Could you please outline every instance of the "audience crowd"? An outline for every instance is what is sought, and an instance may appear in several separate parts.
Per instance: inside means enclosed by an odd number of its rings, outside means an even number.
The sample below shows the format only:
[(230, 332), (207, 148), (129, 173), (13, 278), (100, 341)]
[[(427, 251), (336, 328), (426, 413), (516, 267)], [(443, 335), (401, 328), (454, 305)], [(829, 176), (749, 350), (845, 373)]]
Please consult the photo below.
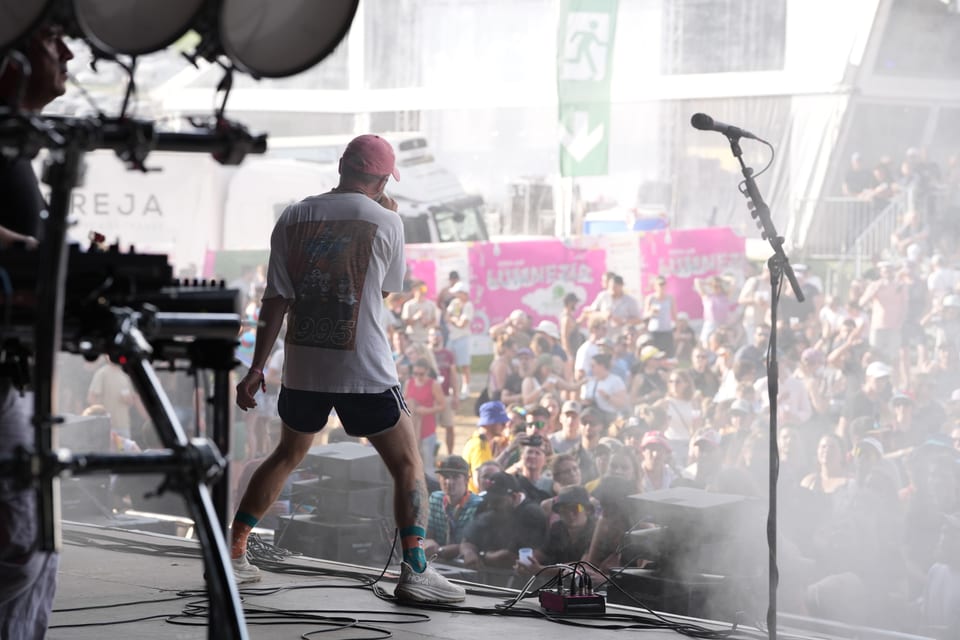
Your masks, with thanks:
[[(767, 266), (751, 265), (745, 279), (722, 273), (696, 280), (694, 290), (703, 303), (702, 319), (694, 322), (678, 308), (666, 277), (654, 277), (647, 292), (627, 292), (620, 274), (605, 273), (602, 292), (589, 302), (568, 294), (561, 315), (534, 323), (521, 308), (488, 329), (494, 355), (483, 380), (471, 382), (470, 326), (475, 312), (468, 285), (455, 273), (433, 299), (422, 282), (410, 281), (407, 293), (390, 295), (383, 306), (398, 373), (419, 433), (431, 484), (428, 553), (475, 570), (492, 581), (526, 578), (548, 564), (586, 559), (605, 572), (626, 566), (665, 571), (676, 564), (654, 554), (635, 553), (623, 544), (625, 532), (658, 526), (630, 496), (678, 487), (742, 496), (764, 505), (770, 488), (768, 376), (771, 298)], [(911, 149), (900, 167), (900, 180), (862, 170), (856, 157), (843, 189), (866, 199), (900, 199), (905, 211), (887, 249), (858, 277), (828, 277), (826, 271), (793, 265), (806, 301), (799, 302), (785, 283), (777, 321), (779, 380), (776, 441), (779, 451), (781, 609), (795, 613), (942, 637), (960, 637), (960, 245), (957, 162), (942, 171)], [(84, 370), (90, 386), (82, 401), (125, 416), (114, 424), (118, 444), (136, 438), (143, 412), (107, 363), (100, 371)], [(750, 599), (761, 601), (766, 592), (766, 555), (762, 509), (723, 553), (750, 558), (737, 570)], [(466, 402), (477, 413), (476, 432), (456, 448), (453, 419)], [(256, 434), (267, 429), (268, 414), (247, 421), (253, 457), (270, 450)], [(236, 283), (247, 293), (253, 320), (262, 273), (250, 270)], [(717, 566), (702, 553), (685, 564), (687, 575)], [(180, 406), (197, 402), (195, 388), (176, 390)], [(282, 356), (270, 361), (278, 376)]]

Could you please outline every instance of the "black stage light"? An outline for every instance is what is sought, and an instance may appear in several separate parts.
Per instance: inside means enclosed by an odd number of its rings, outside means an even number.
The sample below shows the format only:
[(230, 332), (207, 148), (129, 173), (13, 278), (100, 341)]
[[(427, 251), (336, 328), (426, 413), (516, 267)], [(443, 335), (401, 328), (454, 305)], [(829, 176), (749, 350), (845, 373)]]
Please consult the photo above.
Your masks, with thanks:
[(314, 0), (224, 0), (220, 15), (219, 37), (225, 53), (239, 69), (256, 77), (280, 78), (294, 75), (313, 66), (330, 54), (348, 33), (360, 0), (328, 0), (321, 2)]

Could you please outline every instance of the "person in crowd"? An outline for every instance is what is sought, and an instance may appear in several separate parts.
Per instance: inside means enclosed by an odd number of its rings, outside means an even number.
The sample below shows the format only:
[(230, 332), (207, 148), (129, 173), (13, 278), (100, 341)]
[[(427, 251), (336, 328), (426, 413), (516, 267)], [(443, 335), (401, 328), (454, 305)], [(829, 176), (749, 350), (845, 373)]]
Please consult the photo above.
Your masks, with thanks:
[(682, 363), (690, 363), (696, 345), (698, 344), (697, 335), (690, 323), (690, 318), (688, 312), (681, 311), (676, 313), (676, 323), (673, 340), (674, 344), (674, 359)]
[(665, 404), (667, 412), (668, 422), (663, 434), (666, 439), (670, 441), (674, 457), (678, 464), (683, 465), (686, 459), (688, 444), (693, 433), (703, 425), (701, 410), (694, 400), (695, 390), (691, 376), (684, 370), (671, 371), (668, 381), (668, 391)]
[(580, 398), (583, 403), (589, 405), (604, 415), (607, 422), (612, 422), (616, 416), (628, 409), (629, 399), (626, 386), (623, 380), (611, 373), (611, 358), (609, 354), (599, 353), (592, 358), (590, 378), (582, 385)]
[(851, 155), (849, 167), (844, 176), (842, 187), (842, 192), (844, 196), (853, 197), (860, 197), (864, 192), (868, 192), (874, 184), (874, 181), (870, 171), (865, 168), (862, 162), (862, 157), (859, 152), (855, 152)]
[(690, 440), (690, 449), (687, 459), (689, 464), (681, 471), (681, 478), (674, 481), (674, 486), (685, 485), (705, 489), (714, 484), (723, 464), (723, 451), (720, 446), (721, 442), (721, 436), (715, 428), (706, 427), (698, 430)]
[(642, 475), (641, 480), (641, 487), (643, 491), (651, 491), (670, 488), (677, 476), (670, 463), (672, 453), (671, 442), (659, 431), (648, 431), (641, 440), (641, 460), (640, 467)]
[(141, 422), (146, 416), (146, 412), (127, 375), (119, 365), (111, 361), (106, 355), (101, 358), (102, 365), (95, 371), (87, 393), (87, 403), (91, 405), (98, 404), (104, 406), (110, 416), (111, 428), (126, 439), (134, 436), (132, 429), (134, 413)]
[(725, 327), (730, 322), (732, 304), (727, 292), (723, 278), (719, 276), (714, 276), (705, 281), (699, 278), (694, 278), (694, 289), (701, 298), (703, 305), (703, 322), (700, 335), (701, 344), (708, 344), (711, 335), (718, 329)]
[(635, 405), (651, 402), (666, 395), (668, 374), (667, 368), (666, 353), (651, 343), (639, 348), (637, 360), (632, 370), (629, 395), (631, 402)]
[(938, 344), (935, 348), (933, 361), (926, 367), (925, 372), (930, 375), (932, 379), (936, 381), (936, 396), (946, 398), (955, 389), (960, 388), (960, 352), (954, 338), (950, 341), (945, 341)]
[[(55, 592), (59, 554), (38, 551), (36, 543), (38, 533), (36, 493), (32, 488), (25, 488), (7, 478), (0, 481), (0, 567), (0, 617), (3, 621), (3, 633), (11, 638), (38, 640), (45, 637)], [(0, 99), (5, 107), (21, 109), (27, 115), (39, 114), (49, 103), (66, 92), (67, 62), (74, 57), (65, 41), (62, 25), (44, 22), (27, 38), (22, 50), (30, 69), (23, 68), (18, 60), (11, 59), (6, 65), (0, 64)], [(46, 208), (30, 158), (4, 155), (0, 159), (0, 189), (4, 203), (0, 210), (0, 253), (14, 243), (36, 250), (42, 231), (42, 218)], [(9, 456), (19, 447), (33, 448), (33, 395), (16, 387), (15, 368), (0, 367), (0, 454)]]
[(403, 386), (403, 393), (414, 422), (414, 430), (419, 439), (421, 455), (426, 476), (435, 478), (435, 462), (438, 445), (436, 431), (436, 417), (444, 408), (445, 398), (440, 384), (427, 359), (419, 359), (413, 364), (411, 377)]
[[(510, 419), (502, 402), (498, 401), (491, 401), (481, 405), (477, 429), (465, 443), (462, 452), (462, 456), (468, 463), (472, 469), (480, 469), (482, 464), (493, 459), (500, 450), (503, 431)], [(479, 485), (473, 482), (469, 489), (474, 492), (479, 492)]]
[(448, 455), (453, 455), (455, 440), (455, 413), (459, 408), (459, 378), (454, 353), (444, 347), (442, 334), (438, 327), (432, 327), (428, 333), (428, 343), (431, 349), (436, 364), (438, 377), (444, 397), (443, 407), (437, 415), (437, 423), (444, 431), (444, 441)]
[(553, 480), (552, 491), (553, 497), (545, 500), (541, 503), (549, 519), (551, 515), (550, 509), (557, 496), (563, 488), (570, 486), (583, 486), (583, 479), (578, 459), (573, 454), (555, 454), (548, 462), (549, 473)]
[(710, 354), (704, 347), (695, 347), (691, 354), (691, 360), (692, 366), (689, 372), (696, 391), (702, 397), (713, 398), (719, 390), (720, 384), (720, 378), (710, 365)]
[(436, 303), (438, 310), (438, 314), (439, 326), (444, 344), (446, 347), (449, 339), (449, 328), (446, 316), (446, 310), (450, 303), (454, 299), (454, 295), (450, 291), (451, 288), (461, 281), (458, 271), (454, 270), (449, 272), (447, 282), (438, 292), (436, 298)]
[(470, 483), (476, 485), (479, 489), (480, 497), (488, 488), (489, 481), (494, 474), (503, 471), (502, 467), (494, 460), (488, 460), (480, 465), (471, 478)]
[(522, 382), (521, 389), (522, 403), (529, 411), (539, 404), (547, 394), (555, 395), (561, 392), (579, 390), (581, 384), (569, 383), (554, 371), (554, 357), (548, 354), (544, 354), (537, 357), (532, 368)]
[(850, 481), (850, 477), (846, 470), (845, 451), (842, 442), (834, 434), (826, 434), (819, 439), (816, 453), (817, 469), (803, 478), (801, 482), (802, 487), (816, 493), (829, 496), (843, 491)]
[(453, 298), (446, 308), (445, 314), (448, 330), (447, 346), (455, 355), (456, 363), (461, 382), (460, 399), (466, 399), (470, 393), (470, 375), (472, 330), (471, 325), (475, 313), (474, 306), (470, 299), (469, 289), (464, 282), (459, 281), (450, 287), (449, 291)]
[(561, 563), (572, 563), (581, 560), (589, 550), (597, 523), (596, 506), (585, 489), (578, 485), (569, 485), (562, 488), (556, 498), (550, 501), (551, 512), (556, 518), (551, 521), (543, 546), (534, 550), (533, 560), (521, 569), (521, 575), (534, 575), (545, 566)]
[[(488, 369), (487, 384), (477, 401), (499, 400), (508, 405), (514, 401), (508, 388), (513, 386), (511, 378), (521, 377), (518, 370), (520, 357), (529, 358), (533, 352), (524, 347), (522, 355), (518, 350), (517, 345), (511, 337), (503, 335), (494, 342), (493, 352), (493, 358)], [(507, 399), (502, 398), (505, 390), (507, 391)]]
[(667, 281), (663, 275), (657, 275), (653, 280), (653, 292), (646, 297), (644, 304), (644, 316), (649, 319), (647, 325), (647, 330), (653, 337), (653, 345), (665, 353), (669, 357), (673, 357), (675, 353), (674, 336), (677, 312), (674, 297), (666, 292)]
[(563, 303), (563, 310), (560, 316), (559, 330), (561, 345), (567, 356), (568, 362), (574, 362), (578, 350), (585, 340), (585, 336), (581, 330), (576, 311), (577, 307), (581, 301), (575, 293), (569, 293), (564, 296)]
[(590, 367), (593, 357), (601, 352), (601, 346), (606, 344), (606, 337), (608, 328), (607, 323), (603, 318), (592, 318), (589, 323), (588, 327), (589, 331), (588, 337), (579, 348), (576, 353), (574, 365), (574, 375), (576, 380), (582, 380), (590, 375)]
[(862, 416), (871, 416), (878, 425), (889, 425), (889, 400), (892, 395), (892, 385), (890, 379), (892, 371), (889, 365), (878, 361), (869, 363), (865, 371), (865, 379), (860, 391), (854, 394), (847, 403), (837, 426), (837, 435), (842, 439), (848, 440), (849, 436), (847, 427), (853, 419)]
[(617, 439), (611, 438), (606, 440), (606, 444), (615, 447), (611, 453), (609, 462), (605, 472), (597, 479), (584, 485), (592, 493), (596, 490), (607, 476), (613, 476), (625, 479), (630, 482), (635, 493), (642, 491), (642, 472), (639, 461), (633, 449), (626, 447)]
[(467, 527), (473, 520), (482, 501), (480, 497), (468, 490), (470, 467), (466, 460), (459, 456), (451, 455), (443, 459), (436, 472), (440, 476), (442, 490), (431, 493), (429, 500), (429, 513), (427, 535), (424, 545), (425, 553), (429, 556), (436, 554), (439, 559), (449, 561), (459, 556), (462, 539)]
[(408, 354), (411, 344), (409, 338), (406, 333), (399, 329), (395, 329), (390, 334), (390, 340), (392, 348), (392, 357), (394, 361), (398, 378), (401, 384), (405, 382), (409, 377), (411, 372), (412, 362)]
[(419, 344), (427, 344), (430, 329), (437, 327), (439, 322), (439, 312), (435, 303), (426, 297), (427, 285), (420, 280), (412, 282), (412, 298), (406, 301), (403, 305), (401, 313), (401, 319), (405, 326), (405, 331), (411, 342)]
[(580, 416), (582, 409), (580, 403), (574, 400), (568, 400), (562, 405), (560, 416), (561, 429), (549, 436), (553, 451), (557, 454), (567, 453), (578, 448), (582, 439)]
[(936, 253), (932, 256), (930, 262), (930, 268), (926, 281), (927, 287), (931, 300), (935, 302), (947, 295), (955, 292), (958, 284), (960, 284), (960, 272), (948, 264), (943, 254)]
[[(256, 407), (255, 393), (265, 385), (263, 371), (286, 315), (292, 328), (304, 322), (342, 323), (352, 329), (335, 332), (287, 333), (283, 379), (277, 408), (284, 425), (278, 448), (256, 469), (235, 513), (229, 546), (235, 575), (240, 583), (259, 580), (259, 572), (246, 558), (246, 543), (250, 532), (278, 496), (288, 475), (301, 463), (334, 408), (347, 434), (366, 438), (378, 451), (395, 483), (394, 515), (403, 549), (400, 578), (394, 594), (401, 600), (425, 602), (457, 602), (465, 599), (465, 589), (451, 583), (428, 564), (423, 548), (428, 515), (426, 483), (419, 441), (399, 386), (384, 327), (379, 323), (380, 300), (388, 293), (402, 290), (405, 271), (403, 225), (395, 213), (397, 204), (383, 192), (390, 177), (399, 178), (392, 146), (377, 135), (361, 135), (349, 142), (339, 164), (340, 181), (332, 191), (288, 206), (277, 220), (271, 239), (269, 266), (252, 364), (237, 386), (236, 402), (243, 411)], [(305, 294), (311, 284), (301, 275), (320, 268), (345, 284), (341, 295), (328, 298)], [(319, 257), (310, 248), (333, 237), (341, 238), (335, 259), (325, 254)]]
[(943, 518), (937, 549), (937, 560), (927, 572), (921, 599), (921, 606), (923, 629), (924, 634), (939, 638), (960, 637), (960, 518), (956, 515), (948, 515)]
[[(600, 502), (600, 512), (589, 547), (584, 559), (600, 569), (604, 574), (608, 574), (612, 568), (625, 566), (620, 553), (624, 534), (634, 523), (628, 497), (637, 493), (636, 484), (627, 479), (619, 476), (605, 476), (592, 494)], [(593, 574), (594, 584), (601, 577)]]
[(903, 325), (905, 320), (908, 300), (907, 278), (905, 272), (897, 270), (893, 262), (880, 262), (880, 277), (868, 285), (859, 301), (860, 306), (870, 306), (870, 324), (869, 343), (872, 348), (888, 359), (896, 358), (899, 353)]
[(544, 407), (538, 406), (532, 410), (525, 412), (522, 428), (514, 431), (508, 444), (500, 450), (496, 460), (506, 470), (512, 472), (519, 469), (518, 465), (521, 460), (521, 453), (523, 448), (531, 438), (537, 438), (540, 443), (536, 446), (542, 446), (548, 457), (553, 455), (552, 447), (548, 438), (547, 428), (550, 415), (549, 410)]
[(539, 322), (534, 329), (532, 345), (545, 340), (543, 352), (551, 355), (556, 359), (558, 364), (566, 363), (568, 359), (567, 353), (561, 343), (561, 335), (560, 330), (556, 323), (550, 320), (544, 319)]
[(532, 323), (531, 319), (528, 313), (521, 309), (514, 309), (503, 322), (497, 323), (491, 326), (488, 332), (491, 339), (495, 341), (502, 336), (507, 336), (513, 338), (516, 344), (525, 346), (529, 345), (533, 336)]
[(517, 559), (518, 550), (523, 547), (538, 548), (542, 546), (546, 531), (546, 520), (539, 504), (526, 499), (519, 487), (515, 476), (499, 471), (489, 478), (483, 501), (477, 515), (467, 528), (460, 546), (460, 553), (467, 568), (482, 571), (486, 569), (513, 569)]
[(597, 296), (593, 302), (587, 309), (595, 316), (606, 320), (611, 331), (616, 334), (620, 333), (625, 326), (637, 322), (641, 319), (640, 307), (635, 298), (624, 292), (624, 280), (622, 276), (615, 274), (607, 280), (604, 288)]
[(544, 474), (548, 457), (545, 447), (545, 438), (539, 435), (534, 435), (523, 439), (519, 459), (519, 468), (515, 475), (519, 489), (523, 492), (527, 499), (539, 503), (553, 496), (553, 478)]

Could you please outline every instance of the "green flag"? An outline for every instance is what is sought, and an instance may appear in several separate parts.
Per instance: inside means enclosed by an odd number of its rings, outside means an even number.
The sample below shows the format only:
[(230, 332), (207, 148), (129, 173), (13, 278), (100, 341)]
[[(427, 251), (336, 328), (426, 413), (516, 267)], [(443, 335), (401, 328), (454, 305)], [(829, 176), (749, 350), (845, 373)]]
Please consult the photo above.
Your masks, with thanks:
[(561, 176), (594, 176), (608, 174), (608, 146), (610, 123), (610, 82), (612, 74), (612, 57), (618, 0), (562, 0), (558, 28), (558, 41), (557, 80), (558, 84)]

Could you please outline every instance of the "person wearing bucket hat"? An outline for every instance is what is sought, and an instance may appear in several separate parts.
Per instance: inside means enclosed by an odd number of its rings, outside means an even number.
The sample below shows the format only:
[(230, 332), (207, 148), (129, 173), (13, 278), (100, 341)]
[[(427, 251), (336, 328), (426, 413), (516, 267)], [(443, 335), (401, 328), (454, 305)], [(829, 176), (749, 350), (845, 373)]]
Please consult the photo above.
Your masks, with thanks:
[(467, 489), (471, 475), (470, 464), (462, 456), (450, 455), (442, 460), (437, 469), (441, 484), (442, 490), (433, 492), (429, 499), (429, 514), (427, 532), (424, 548), (427, 555), (436, 554), (440, 559), (451, 560), (459, 555), (459, 547), (467, 527), (473, 520), (482, 501), (480, 497)]
[(546, 348), (543, 353), (549, 353), (565, 363), (568, 359), (568, 355), (561, 343), (561, 337), (560, 330), (555, 321), (544, 319), (539, 322), (534, 328), (534, 333), (533, 340), (543, 342)]
[[(492, 459), (499, 450), (503, 430), (510, 419), (502, 402), (498, 401), (491, 401), (481, 405), (477, 431), (465, 443), (462, 452), (462, 456), (473, 470), (479, 467), (482, 463)], [(476, 492), (477, 488), (471, 477), (470, 482), (470, 489)]]

